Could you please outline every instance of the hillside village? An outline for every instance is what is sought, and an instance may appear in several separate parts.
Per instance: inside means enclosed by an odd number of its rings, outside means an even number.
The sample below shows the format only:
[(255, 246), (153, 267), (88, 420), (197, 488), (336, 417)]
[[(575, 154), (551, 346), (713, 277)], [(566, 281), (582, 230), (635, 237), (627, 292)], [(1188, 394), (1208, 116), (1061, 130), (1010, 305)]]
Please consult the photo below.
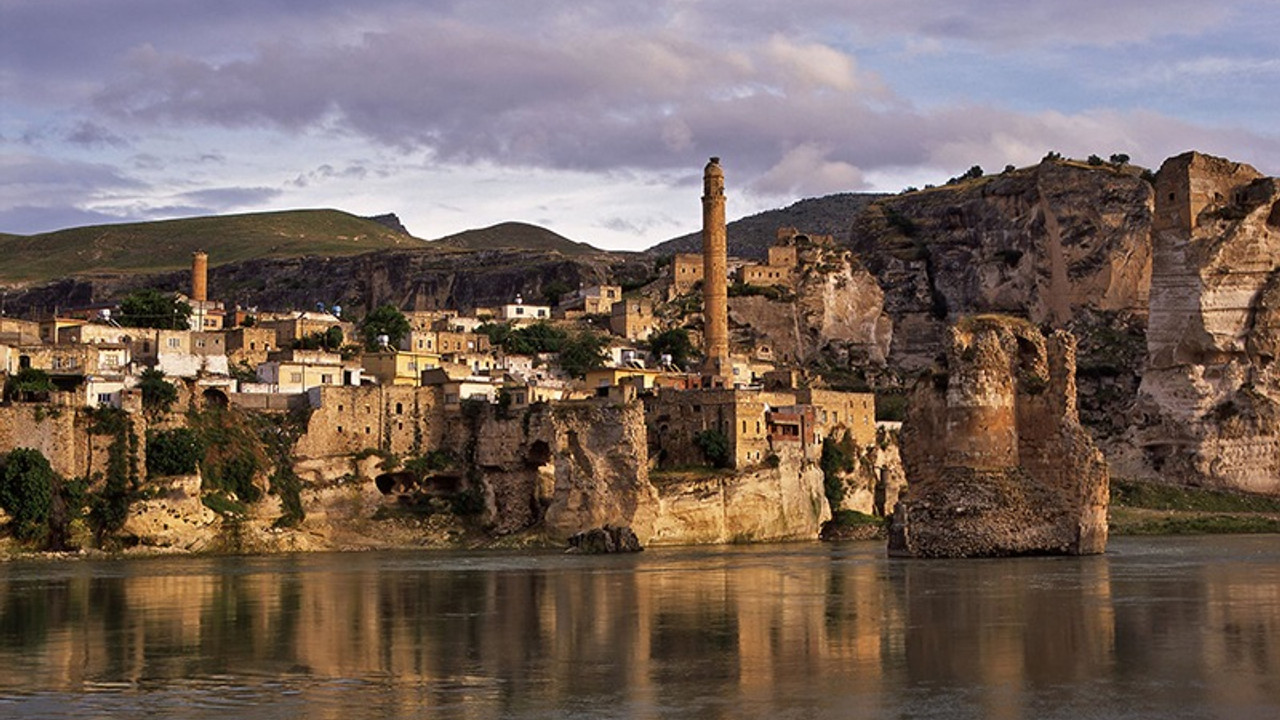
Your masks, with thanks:
[[(124, 418), (130, 426), (128, 479), (116, 478), (115, 494), (131, 514), (111, 527), (131, 543), (199, 549), (216, 543), (223, 520), (234, 522), (240, 534), (257, 519), (278, 544), (332, 546), (343, 533), (340, 511), (353, 523), (395, 510), (461, 509), (493, 536), (533, 530), (556, 540), (606, 524), (631, 527), (645, 544), (815, 537), (834, 508), (881, 514), (891, 511), (898, 483), (884, 437), (893, 425), (877, 428), (873, 394), (829, 389), (796, 367), (794, 353), (775, 353), (767, 337), (739, 339), (729, 350), (727, 301), (731, 273), (735, 291), (774, 296), (794, 294), (802, 276), (839, 266), (834, 240), (782, 227), (765, 263), (733, 261), (726, 256), (721, 175), (720, 212), (703, 231), (719, 240), (710, 254), (678, 253), (650, 296), (611, 285), (580, 287), (545, 305), (517, 296), (497, 307), (403, 311), (389, 305), (352, 320), (338, 307), (268, 311), (224, 305), (208, 282), (209, 254), (193, 253), (188, 291), (172, 297), (145, 290), (112, 305), (66, 308), (41, 319), (0, 318), (0, 366), (5, 372), (5, 404), (0, 407), (0, 449), (37, 448), (60, 479), (83, 478), (89, 494), (107, 492), (124, 450), (94, 435), (104, 413)], [(287, 447), (266, 458), (262, 441), (248, 443), (243, 472), (229, 461), (208, 423), (234, 435), (255, 416), (291, 438)], [(184, 444), (199, 446), (173, 468), (157, 458)], [(687, 329), (685, 309), (697, 314), (706, 300), (705, 329)], [(279, 540), (285, 528), (310, 528), (308, 539)]]

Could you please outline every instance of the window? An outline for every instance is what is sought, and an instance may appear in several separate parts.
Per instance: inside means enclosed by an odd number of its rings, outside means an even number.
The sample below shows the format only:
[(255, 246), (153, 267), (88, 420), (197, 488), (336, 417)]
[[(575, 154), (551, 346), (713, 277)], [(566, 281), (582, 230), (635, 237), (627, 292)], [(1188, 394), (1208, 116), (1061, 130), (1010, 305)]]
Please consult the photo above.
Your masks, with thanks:
[(337, 433), (339, 433), (339, 434), (343, 433), (343, 426), (339, 425), (336, 429)]
[(333, 381), (333, 374), (321, 374), (321, 383), (328, 385), (334, 384)]
[(300, 372), (290, 372), (290, 382), (295, 383), (301, 383), (303, 379), (303, 374)]
[(97, 393), (97, 401), (99, 405), (107, 405), (111, 404), (112, 400), (112, 393)]
[(516, 310), (516, 314), (519, 315), (523, 315), (524, 308), (522, 307), (517, 307)]
[(199, 338), (195, 340), (196, 347), (203, 348), (206, 346), (206, 342), (204, 338)]
[(364, 430), (366, 435), (367, 435), (371, 434), (371, 430), (370, 426), (365, 426)]
[(170, 348), (179, 348), (181, 344), (180, 338), (173, 337), (167, 339), (167, 346)]
[(256, 350), (256, 341), (251, 341), (249, 345), (251, 350)]

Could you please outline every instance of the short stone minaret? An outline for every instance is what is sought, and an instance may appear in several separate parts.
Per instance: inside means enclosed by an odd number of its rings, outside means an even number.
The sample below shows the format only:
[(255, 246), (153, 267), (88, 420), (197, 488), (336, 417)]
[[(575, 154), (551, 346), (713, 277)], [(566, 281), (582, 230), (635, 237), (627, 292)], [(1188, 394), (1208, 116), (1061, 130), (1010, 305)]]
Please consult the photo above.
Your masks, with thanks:
[(704, 345), (705, 362), (702, 375), (709, 378), (723, 378), (731, 372), (728, 344), (727, 277), (727, 236), (725, 212), (724, 175), (720, 167), (718, 157), (711, 157), (704, 171), (702, 250), (703, 257)]
[(208, 257), (206, 253), (202, 251), (193, 252), (192, 263), (191, 292), (191, 300), (198, 302), (207, 302), (207, 281)]

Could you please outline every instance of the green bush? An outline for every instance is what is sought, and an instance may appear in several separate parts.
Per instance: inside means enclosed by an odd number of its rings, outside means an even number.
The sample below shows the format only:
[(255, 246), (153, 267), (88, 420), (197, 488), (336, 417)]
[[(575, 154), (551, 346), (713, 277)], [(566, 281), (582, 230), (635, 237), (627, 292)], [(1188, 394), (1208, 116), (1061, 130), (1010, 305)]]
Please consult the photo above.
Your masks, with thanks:
[(27, 367), (10, 376), (6, 381), (3, 394), (5, 399), (15, 399), (25, 401), (35, 401), (44, 400), (55, 388), (49, 376), (45, 371), (34, 368)]
[(194, 473), (203, 454), (203, 446), (197, 433), (193, 430), (186, 428), (176, 428), (168, 430), (152, 431), (147, 433), (146, 467), (149, 475), (156, 476), (181, 475), (189, 475)]
[(140, 381), (138, 385), (142, 395), (142, 404), (145, 412), (153, 418), (168, 412), (177, 398), (177, 391), (176, 387), (164, 379), (165, 375), (160, 369), (150, 368), (143, 371), (140, 375)]
[(726, 468), (730, 466), (732, 458), (728, 439), (723, 432), (713, 429), (709, 429), (697, 433), (694, 438), (695, 443), (701, 450), (707, 461), (717, 468)]
[(53, 500), (54, 486), (56, 476), (47, 459), (37, 450), (26, 448), (17, 448), (4, 456), (3, 471), (0, 475), (0, 504), (12, 517), (13, 534), (19, 539), (31, 541), (43, 540), (48, 528), (48, 520)]

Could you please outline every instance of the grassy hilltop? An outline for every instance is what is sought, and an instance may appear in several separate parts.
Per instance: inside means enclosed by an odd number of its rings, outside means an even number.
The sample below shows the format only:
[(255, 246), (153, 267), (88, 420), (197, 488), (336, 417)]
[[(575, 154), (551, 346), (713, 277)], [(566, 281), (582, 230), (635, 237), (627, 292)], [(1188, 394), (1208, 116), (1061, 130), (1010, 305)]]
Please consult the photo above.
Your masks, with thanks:
[(426, 247), (424, 241), (395, 231), (379, 223), (336, 210), (297, 210), (83, 227), (26, 236), (0, 233), (0, 284), (40, 282), (87, 272), (154, 272), (189, 268), (192, 251), (209, 251), (212, 265), (268, 257), (290, 257), (314, 255), (353, 255), (381, 249)]

